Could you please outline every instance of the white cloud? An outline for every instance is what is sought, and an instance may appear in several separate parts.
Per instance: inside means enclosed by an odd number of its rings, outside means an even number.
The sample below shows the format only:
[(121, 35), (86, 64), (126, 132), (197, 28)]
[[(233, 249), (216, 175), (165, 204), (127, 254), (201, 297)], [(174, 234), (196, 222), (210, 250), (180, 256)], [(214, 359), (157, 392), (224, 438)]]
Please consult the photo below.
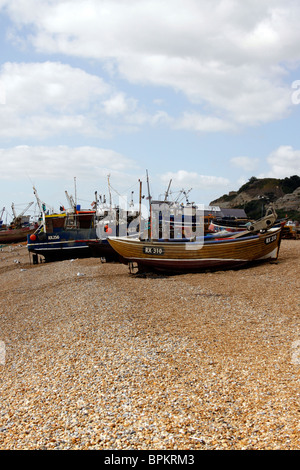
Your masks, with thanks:
[(100, 2), (96, 0), (8, 0), (6, 8), (15, 25), (15, 29), (11, 31), (11, 36), (23, 40), (27, 30), (22, 27), (33, 27), (25, 38), (41, 53), (60, 53), (80, 57), (98, 59), (131, 83), (170, 87), (185, 94), (194, 105), (205, 105), (211, 114), (218, 113), (212, 122), (197, 120), (201, 128), (231, 128), (232, 124), (251, 125), (268, 122), (286, 116), (291, 106), (289, 85), (284, 84), (283, 79), (288, 71), (286, 64), (298, 63), (300, 56), (299, 49), (300, 31), (298, 25), (300, 6), (292, 0), (280, 0), (255, 2), (248, 0), (241, 2), (237, 0), (187, 0), (183, 2), (179, 0), (104, 0)]
[(0, 179), (14, 181), (24, 179), (25, 174), (31, 178), (43, 180), (45, 178), (52, 180), (66, 177), (71, 171), (72, 176), (77, 176), (86, 181), (93, 180), (102, 177), (106, 177), (109, 172), (119, 178), (125, 177), (127, 170), (136, 171), (136, 164), (130, 159), (112, 150), (86, 146), (74, 148), (63, 146), (52, 147), (38, 146), (33, 147), (25, 145), (4, 149), (0, 149)]
[(268, 156), (267, 161), (270, 166), (270, 169), (268, 173), (260, 176), (263, 177), (267, 177), (282, 178), (289, 177), (295, 175), (300, 175), (300, 150), (296, 150), (291, 146), (286, 145), (282, 145), (275, 150)]
[(48, 61), (39, 63), (16, 63), (8, 62), (4, 63), (1, 69), (0, 76), (2, 87), (5, 92), (5, 103), (0, 109), (0, 137), (11, 138), (22, 138), (27, 137), (40, 139), (61, 134), (67, 135), (75, 132), (87, 136), (109, 137), (115, 132), (132, 132), (144, 125), (156, 126), (165, 125), (173, 129), (180, 129), (199, 132), (212, 132), (233, 130), (234, 126), (231, 122), (212, 116), (186, 112), (181, 116), (174, 118), (163, 110), (159, 110), (152, 114), (139, 108), (138, 100), (128, 96), (124, 93), (116, 90), (105, 82), (102, 78), (62, 63)]
[(241, 156), (237, 157), (234, 157), (230, 159), (231, 164), (236, 167), (241, 168), (246, 171), (253, 171), (257, 169), (259, 164), (259, 159), (257, 158), (252, 158), (245, 156)]
[(76, 132), (87, 135), (100, 134), (104, 129), (99, 129), (95, 121), (95, 110), (110, 91), (110, 87), (100, 78), (68, 65), (54, 62), (34, 63), (15, 63), (7, 62), (1, 67), (0, 78), (5, 90), (5, 103), (0, 109), (0, 136), (7, 138), (20, 137), (34, 137), (38, 139), (63, 132)]
[(117, 93), (103, 103), (104, 109), (106, 114), (109, 115), (117, 115), (126, 113), (131, 112), (135, 110), (137, 105), (137, 101), (131, 98), (130, 99), (125, 97), (124, 93)]
[(0, 82), (5, 100), (0, 108), (0, 137), (5, 137), (6, 139), (27, 137), (40, 139), (55, 135), (76, 133), (77, 135), (92, 136), (108, 138), (115, 132), (120, 131), (124, 132), (133, 131), (146, 122), (151, 123), (155, 117), (138, 111), (138, 101), (122, 92), (118, 92), (115, 88), (107, 84), (102, 78), (66, 64), (48, 61), (39, 63), (4, 63), (0, 71)]
[(234, 130), (235, 128), (234, 124), (228, 121), (221, 119), (217, 117), (202, 115), (195, 113), (191, 113), (185, 112), (182, 117), (174, 121), (173, 126), (175, 129), (179, 129), (192, 130), (198, 132), (213, 132)]
[(90, 105), (92, 101), (108, 93), (109, 87), (101, 78), (89, 74), (78, 68), (74, 68), (66, 64), (48, 61), (41, 63), (14, 63), (8, 62), (3, 65), (1, 71), (1, 80), (5, 87), (6, 95), (6, 104), (10, 107), (22, 112), (30, 113), (45, 108), (59, 112), (66, 112), (81, 109), (85, 109)]
[(176, 172), (167, 172), (161, 176), (161, 180), (165, 183), (167, 183), (172, 179), (172, 187), (179, 188), (190, 189), (191, 187), (194, 189), (204, 189), (222, 187), (227, 187), (229, 184), (229, 180), (223, 177), (212, 176), (202, 175), (195, 172), (189, 172), (184, 170), (180, 170)]

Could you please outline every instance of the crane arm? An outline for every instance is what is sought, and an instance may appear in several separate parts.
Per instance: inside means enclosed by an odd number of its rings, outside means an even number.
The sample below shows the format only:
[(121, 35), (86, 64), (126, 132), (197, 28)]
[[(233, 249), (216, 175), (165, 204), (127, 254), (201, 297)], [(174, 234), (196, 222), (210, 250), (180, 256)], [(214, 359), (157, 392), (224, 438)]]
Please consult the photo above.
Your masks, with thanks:
[(69, 195), (67, 191), (65, 191), (66, 197), (72, 209), (75, 207), (75, 203), (72, 196)]

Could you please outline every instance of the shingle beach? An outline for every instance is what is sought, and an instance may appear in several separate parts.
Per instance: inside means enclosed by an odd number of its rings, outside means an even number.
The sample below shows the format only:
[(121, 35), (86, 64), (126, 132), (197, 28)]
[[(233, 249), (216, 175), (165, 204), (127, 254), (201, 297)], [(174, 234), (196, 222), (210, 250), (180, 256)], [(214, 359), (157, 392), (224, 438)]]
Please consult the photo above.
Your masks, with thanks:
[(244, 269), (169, 276), (159, 275), (139, 276), (130, 274), (127, 266), (116, 263), (102, 263), (96, 258), (68, 260), (54, 263), (31, 264), (26, 245), (4, 246), (0, 252), (0, 449), (17, 450), (58, 449), (175, 450), (276, 449), (291, 450), (300, 449), (300, 240), (282, 240), (278, 261)]

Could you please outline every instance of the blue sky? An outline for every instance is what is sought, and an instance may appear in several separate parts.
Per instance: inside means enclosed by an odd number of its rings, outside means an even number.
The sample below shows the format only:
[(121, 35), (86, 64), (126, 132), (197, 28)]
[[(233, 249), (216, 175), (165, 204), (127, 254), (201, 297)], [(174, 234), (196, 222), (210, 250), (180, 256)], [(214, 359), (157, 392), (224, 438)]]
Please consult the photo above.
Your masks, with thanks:
[(0, 33), (1, 49), (0, 84), (0, 212), (4, 206), (9, 214), (13, 202), (20, 211), (30, 202), (35, 201), (32, 186), (36, 188), (41, 199), (56, 211), (61, 204), (67, 205), (65, 190), (74, 195), (75, 177), (78, 203), (87, 208), (93, 200), (95, 192), (108, 195), (108, 174), (113, 190), (114, 202), (119, 202), (119, 193), (130, 200), (132, 190), (137, 203), (140, 178), (143, 183), (143, 192), (147, 196), (146, 173), (148, 169), (152, 196), (156, 198), (165, 191), (171, 178), (171, 197), (176, 198), (181, 189), (190, 190), (189, 200), (205, 204), (224, 194), (237, 189), (252, 176), (282, 178), (300, 173), (299, 119), (300, 115), (300, 31), (299, 26), (300, 4), (293, 0), (244, 0), (184, 0), (0, 0)]

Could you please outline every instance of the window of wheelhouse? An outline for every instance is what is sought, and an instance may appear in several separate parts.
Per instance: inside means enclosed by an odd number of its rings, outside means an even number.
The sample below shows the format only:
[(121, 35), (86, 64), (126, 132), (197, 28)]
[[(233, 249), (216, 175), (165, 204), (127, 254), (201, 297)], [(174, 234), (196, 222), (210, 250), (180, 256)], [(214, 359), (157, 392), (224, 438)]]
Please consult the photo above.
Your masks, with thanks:
[(62, 230), (64, 228), (65, 218), (63, 217), (57, 217), (51, 218), (46, 218), (45, 222), (46, 226), (46, 232), (50, 233)]

